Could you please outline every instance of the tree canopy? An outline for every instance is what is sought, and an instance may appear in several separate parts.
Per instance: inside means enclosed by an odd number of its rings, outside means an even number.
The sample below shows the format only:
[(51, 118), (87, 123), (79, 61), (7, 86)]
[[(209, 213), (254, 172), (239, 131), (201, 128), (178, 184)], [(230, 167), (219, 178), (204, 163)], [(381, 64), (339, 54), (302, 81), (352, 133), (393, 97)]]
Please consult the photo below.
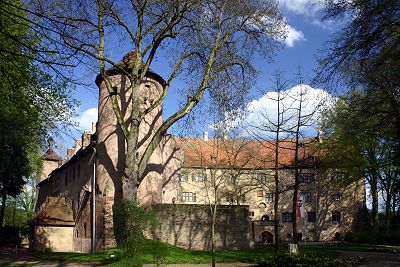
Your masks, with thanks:
[(70, 115), (70, 110), (74, 104), (74, 100), (70, 98), (69, 91), (64, 83), (56, 82), (50, 73), (44, 72), (40, 65), (34, 63), (35, 54), (25, 46), (38, 47), (39, 43), (35, 35), (32, 35), (30, 26), (25, 19), (27, 14), (21, 9), (23, 3), (12, 1), (2, 1), (0, 5), (0, 38), (1, 42), (0, 57), (0, 91), (2, 96), (0, 100), (0, 111), (2, 115), (0, 121), (0, 193), (2, 200), (2, 209), (0, 219), (0, 225), (2, 224), (4, 215), (4, 208), (7, 196), (15, 197), (20, 193), (25, 182), (24, 178), (30, 175), (37, 167), (37, 156), (48, 135), (48, 131), (68, 122)]
[(346, 18), (347, 24), (333, 36), (331, 47), (322, 59), (318, 76), (320, 82), (327, 83), (333, 87), (337, 85), (344, 86), (346, 95), (341, 98), (327, 115), (324, 127), (325, 133), (328, 137), (324, 145), (327, 158), (336, 162), (337, 167), (343, 168), (349, 173), (350, 177), (357, 178), (365, 177), (371, 186), (372, 206), (372, 223), (376, 227), (378, 218), (378, 191), (381, 190), (386, 199), (386, 214), (393, 213), (398, 202), (398, 197), (394, 192), (399, 183), (400, 149), (400, 81), (399, 76), (396, 72), (400, 65), (400, 2), (385, 0), (375, 1), (366, 0), (344, 1), (326, 0), (326, 18)]

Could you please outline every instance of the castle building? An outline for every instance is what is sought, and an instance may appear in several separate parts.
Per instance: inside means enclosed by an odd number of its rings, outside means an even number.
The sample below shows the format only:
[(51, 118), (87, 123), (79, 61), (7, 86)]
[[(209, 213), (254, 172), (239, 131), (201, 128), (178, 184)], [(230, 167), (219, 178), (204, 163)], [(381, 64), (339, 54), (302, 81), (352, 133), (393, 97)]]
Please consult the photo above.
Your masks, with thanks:
[[(178, 138), (166, 135), (153, 153), (145, 173), (145, 177), (138, 189), (138, 198), (141, 205), (154, 210), (160, 222), (158, 226), (147, 231), (146, 235), (150, 238), (158, 239), (171, 244), (191, 249), (210, 249), (211, 221), (209, 206), (218, 203), (216, 246), (220, 248), (249, 248), (255, 243), (272, 243), (274, 239), (273, 224), (278, 220), (281, 241), (291, 241), (294, 164), (293, 140), (281, 140), (282, 147), (279, 151), (279, 214), (274, 214), (273, 204), (275, 196), (274, 173), (275, 146), (269, 141), (250, 141), (209, 138), (207, 133), (204, 138)], [(33, 236), (31, 247), (37, 250), (48, 249), (55, 251), (97, 251), (116, 245), (113, 230), (113, 204), (122, 198), (122, 178), (124, 169), (126, 144), (112, 109), (110, 96), (101, 77), (97, 76), (96, 83), (99, 88), (99, 113), (97, 125), (93, 125), (91, 132), (85, 132), (74, 148), (68, 150), (68, 158), (63, 164), (53, 150), (47, 151), (42, 171), (35, 216), (31, 222)], [(343, 187), (334, 181), (342, 178), (343, 173), (334, 169), (322, 172), (313, 148), (314, 139), (301, 139), (303, 143), (299, 152), (300, 190), (304, 203), (305, 221), (298, 220), (298, 237), (303, 240), (314, 241), (326, 241), (339, 240), (357, 224), (357, 213), (365, 207), (365, 189), (362, 180)], [(140, 87), (141, 109), (145, 110), (161, 94), (165, 81), (156, 73), (148, 71)], [(154, 133), (162, 123), (162, 105), (145, 115), (140, 124), (139, 142), (140, 146), (138, 153), (143, 153)], [(117, 69), (107, 71), (119, 96), (121, 109), (128, 114), (131, 108), (129, 98), (129, 79)], [(129, 61), (133, 54), (128, 54), (120, 63), (129, 71)]]

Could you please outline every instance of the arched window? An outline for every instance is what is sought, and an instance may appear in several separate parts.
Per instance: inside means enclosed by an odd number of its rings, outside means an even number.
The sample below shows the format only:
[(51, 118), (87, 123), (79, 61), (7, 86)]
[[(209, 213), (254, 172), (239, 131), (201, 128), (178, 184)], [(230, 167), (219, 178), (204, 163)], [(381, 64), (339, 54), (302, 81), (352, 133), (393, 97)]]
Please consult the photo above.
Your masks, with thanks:
[(261, 221), (269, 221), (269, 216), (268, 215), (264, 215), (261, 217)]

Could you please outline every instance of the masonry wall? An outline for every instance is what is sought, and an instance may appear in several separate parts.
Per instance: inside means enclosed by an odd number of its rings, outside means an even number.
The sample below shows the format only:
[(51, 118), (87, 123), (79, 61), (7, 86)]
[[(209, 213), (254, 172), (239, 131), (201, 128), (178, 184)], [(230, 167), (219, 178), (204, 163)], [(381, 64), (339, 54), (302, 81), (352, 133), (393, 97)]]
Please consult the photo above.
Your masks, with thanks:
[(33, 244), (33, 249), (40, 251), (41, 250), (49, 250), (55, 252), (70, 252), (74, 251), (73, 244), (73, 227), (44, 226), (35, 226), (34, 229), (35, 241)]
[[(156, 239), (180, 247), (193, 250), (211, 250), (211, 222), (210, 209), (208, 205), (172, 204), (159, 204), (152, 206), (160, 223), (157, 227), (148, 230), (146, 234), (148, 238)], [(216, 226), (216, 248), (221, 249), (245, 249), (253, 246), (252, 231), (252, 226), (251, 221), (248, 216), (248, 206), (232, 206), (224, 205), (219, 207), (218, 212)]]

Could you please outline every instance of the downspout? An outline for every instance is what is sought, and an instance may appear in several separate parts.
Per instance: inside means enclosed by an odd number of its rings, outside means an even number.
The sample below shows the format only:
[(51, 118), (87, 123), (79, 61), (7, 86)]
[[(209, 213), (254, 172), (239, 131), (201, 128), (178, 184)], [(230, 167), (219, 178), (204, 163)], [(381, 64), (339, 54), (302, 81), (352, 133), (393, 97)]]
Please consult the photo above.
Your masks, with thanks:
[(95, 253), (96, 251), (96, 149), (97, 148), (93, 147), (93, 156), (92, 154), (93, 166), (92, 185), (91, 184), (92, 194), (92, 234), (91, 236), (92, 240), (91, 245), (92, 243), (92, 247), (91, 249), (92, 253)]

